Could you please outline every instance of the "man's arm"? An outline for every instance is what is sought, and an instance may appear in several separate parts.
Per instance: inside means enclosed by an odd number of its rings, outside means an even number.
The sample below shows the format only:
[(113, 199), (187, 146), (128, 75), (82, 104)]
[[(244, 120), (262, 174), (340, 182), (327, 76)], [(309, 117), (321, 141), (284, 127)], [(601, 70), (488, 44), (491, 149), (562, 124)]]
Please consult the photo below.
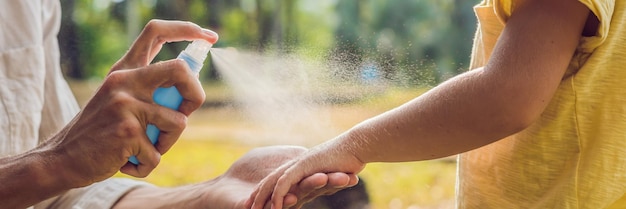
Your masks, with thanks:
[[(201, 105), (204, 100), (204, 93), (196, 77), (188, 68), (187, 64), (181, 60), (171, 60), (149, 65), (163, 43), (174, 41), (202, 39), (212, 42), (217, 40), (216, 34), (189, 22), (171, 21), (151, 21), (146, 27), (129, 52), (119, 61), (114, 66), (102, 85), (80, 113), (58, 133), (32, 150), (23, 154), (0, 159), (0, 207), (5, 208), (21, 208), (29, 206), (72, 188), (85, 186), (108, 178), (119, 171), (138, 177), (143, 177), (149, 174), (159, 162), (160, 156), (168, 150), (178, 138), (185, 126), (187, 116)], [(184, 99), (178, 112), (155, 104), (152, 100), (152, 93), (156, 88), (160, 87), (177, 86)], [(152, 146), (145, 133), (147, 124), (154, 124), (161, 129), (162, 133), (157, 144)], [(134, 165), (128, 162), (128, 157), (136, 155), (142, 164)]]
[[(201, 183), (191, 185), (169, 188), (147, 187), (138, 188), (131, 191), (119, 200), (113, 209), (134, 208), (184, 208), (243, 209), (246, 200), (259, 181), (281, 165), (305, 152), (305, 148), (290, 146), (272, 146), (268, 147), (257, 148), (247, 153), (233, 164), (226, 173), (214, 179)], [(331, 194), (341, 189), (355, 185), (358, 180), (356, 176), (339, 173), (326, 174), (318, 173), (307, 178), (301, 183), (292, 189), (293, 196), (286, 198), (287, 205), (303, 204), (321, 195)]]
[(72, 188), (72, 182), (62, 177), (65, 171), (60, 167), (54, 165), (59, 165), (58, 159), (47, 151), (33, 150), (26, 153), (10, 157), (0, 159), (0, 196), (0, 208), (25, 208), (47, 198), (58, 194), (68, 189)]

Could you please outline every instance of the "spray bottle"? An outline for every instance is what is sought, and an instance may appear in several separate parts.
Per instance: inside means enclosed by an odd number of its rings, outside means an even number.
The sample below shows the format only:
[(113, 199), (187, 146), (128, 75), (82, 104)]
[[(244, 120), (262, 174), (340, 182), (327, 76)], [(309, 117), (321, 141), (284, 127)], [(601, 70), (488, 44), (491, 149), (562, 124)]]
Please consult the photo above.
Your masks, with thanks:
[[(187, 48), (180, 53), (177, 58), (185, 60), (189, 67), (195, 74), (199, 73), (203, 66), (203, 63), (206, 58), (209, 51), (212, 46), (212, 44), (204, 40), (196, 40), (187, 46)], [(164, 88), (161, 87), (156, 89), (153, 95), (154, 102), (162, 106), (175, 110), (177, 110), (182, 102), (183, 98), (174, 86), (170, 87)], [(154, 124), (148, 124), (146, 133), (152, 144), (156, 144), (160, 131)], [(131, 156), (128, 161), (138, 166), (139, 162), (135, 156)]]

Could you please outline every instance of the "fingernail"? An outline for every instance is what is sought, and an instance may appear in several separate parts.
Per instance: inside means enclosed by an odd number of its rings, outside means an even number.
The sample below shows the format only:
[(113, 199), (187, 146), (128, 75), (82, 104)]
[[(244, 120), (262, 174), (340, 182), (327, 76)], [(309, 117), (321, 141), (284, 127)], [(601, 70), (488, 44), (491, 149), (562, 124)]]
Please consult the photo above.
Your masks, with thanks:
[(203, 28), (202, 31), (206, 34), (210, 36), (215, 38), (214, 42), (217, 42), (218, 38), (219, 40), (219, 35), (215, 32), (211, 30)]

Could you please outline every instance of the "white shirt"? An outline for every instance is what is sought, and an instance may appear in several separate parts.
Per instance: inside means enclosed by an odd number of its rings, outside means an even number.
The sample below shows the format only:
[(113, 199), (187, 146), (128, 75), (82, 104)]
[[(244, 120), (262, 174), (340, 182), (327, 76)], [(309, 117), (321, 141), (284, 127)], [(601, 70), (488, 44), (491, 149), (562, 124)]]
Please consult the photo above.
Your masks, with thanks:
[[(67, 124), (79, 112), (79, 107), (68, 85), (64, 79), (60, 67), (60, 55), (57, 37), (60, 25), (61, 13), (59, 0), (0, 0), (0, 157), (18, 154), (34, 148), (40, 142), (46, 139)], [(53, 198), (36, 205), (35, 208), (109, 208), (125, 193), (131, 189), (147, 183), (124, 179), (113, 178), (84, 188), (71, 190), (58, 197)]]

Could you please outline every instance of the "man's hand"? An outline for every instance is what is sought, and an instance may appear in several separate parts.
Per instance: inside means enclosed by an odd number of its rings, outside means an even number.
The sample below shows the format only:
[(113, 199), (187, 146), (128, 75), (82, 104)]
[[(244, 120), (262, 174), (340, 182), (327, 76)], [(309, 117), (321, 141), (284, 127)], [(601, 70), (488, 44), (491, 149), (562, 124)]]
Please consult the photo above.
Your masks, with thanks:
[[(215, 179), (198, 184), (172, 188), (161, 188), (147, 187), (134, 190), (125, 195), (114, 207), (115, 209), (144, 207), (149, 208), (163, 207), (182, 208), (236, 209), (244, 209), (249, 196), (258, 183), (277, 168), (305, 152), (305, 148), (290, 146), (274, 146), (257, 148), (249, 152), (234, 163), (227, 172)], [(285, 203), (293, 208), (297, 208), (319, 196), (332, 194), (342, 189), (356, 185), (358, 181), (357, 176), (343, 173), (333, 173), (329, 174), (317, 173), (310, 176), (291, 189), (289, 195), (285, 199)]]
[[(248, 197), (259, 182), (265, 178), (277, 169), (306, 152), (305, 148), (290, 146), (274, 146), (254, 149), (235, 162), (227, 172), (219, 178), (214, 186), (221, 188), (205, 193), (206, 199), (213, 203), (221, 203), (226, 204), (222, 207), (215, 208), (227, 208), (240, 209), (249, 207)], [(332, 194), (340, 190), (356, 185), (358, 182), (358, 178), (355, 174), (335, 173), (316, 173), (305, 178), (297, 184), (291, 187), (288, 194), (284, 198), (285, 205), (291, 208), (299, 208), (305, 203), (310, 201), (319, 196)], [(233, 207), (232, 203), (236, 203)]]
[[(299, 195), (296, 188), (300, 188), (313, 178), (321, 174), (328, 176), (329, 182), (333, 179), (344, 181), (345, 177), (334, 175), (345, 175), (350, 176), (349, 182), (344, 182), (347, 184), (340, 184), (342, 189), (348, 186), (355, 186), (359, 179), (353, 178), (366, 166), (361, 161), (353, 156), (344, 149), (336, 149), (331, 145), (336, 142), (331, 140), (324, 144), (319, 145), (285, 163), (267, 175), (259, 184), (251, 194), (249, 198), (246, 202), (246, 208), (258, 209), (269, 208), (274, 208), (278, 209), (287, 208), (300, 208), (302, 200), (296, 202), (291, 200), (296, 196), (300, 199), (309, 195)], [(319, 196), (319, 190), (313, 190), (313, 198)], [(333, 172), (328, 174), (319, 172)], [(333, 193), (339, 190), (332, 190)]]
[[(183, 60), (171, 60), (149, 65), (164, 43), (177, 41), (203, 39), (213, 43), (218, 40), (215, 33), (188, 22), (152, 20), (148, 23), (130, 49), (113, 67), (102, 85), (80, 113), (59, 133), (43, 144), (41, 148), (54, 150), (59, 166), (65, 167), (63, 177), (72, 179), (76, 187), (83, 186), (106, 179), (118, 171), (137, 177), (144, 177), (150, 173), (160, 161), (160, 157), (174, 144), (186, 126), (187, 116), (201, 105), (205, 98), (204, 92), (196, 76), (192, 74)], [(171, 110), (153, 103), (152, 95), (157, 87), (169, 87), (175, 86), (184, 98), (179, 111)], [(147, 124), (155, 124), (161, 131), (158, 143), (153, 146), (145, 134)], [(136, 155), (141, 163), (136, 166), (127, 162), (131, 155)]]

